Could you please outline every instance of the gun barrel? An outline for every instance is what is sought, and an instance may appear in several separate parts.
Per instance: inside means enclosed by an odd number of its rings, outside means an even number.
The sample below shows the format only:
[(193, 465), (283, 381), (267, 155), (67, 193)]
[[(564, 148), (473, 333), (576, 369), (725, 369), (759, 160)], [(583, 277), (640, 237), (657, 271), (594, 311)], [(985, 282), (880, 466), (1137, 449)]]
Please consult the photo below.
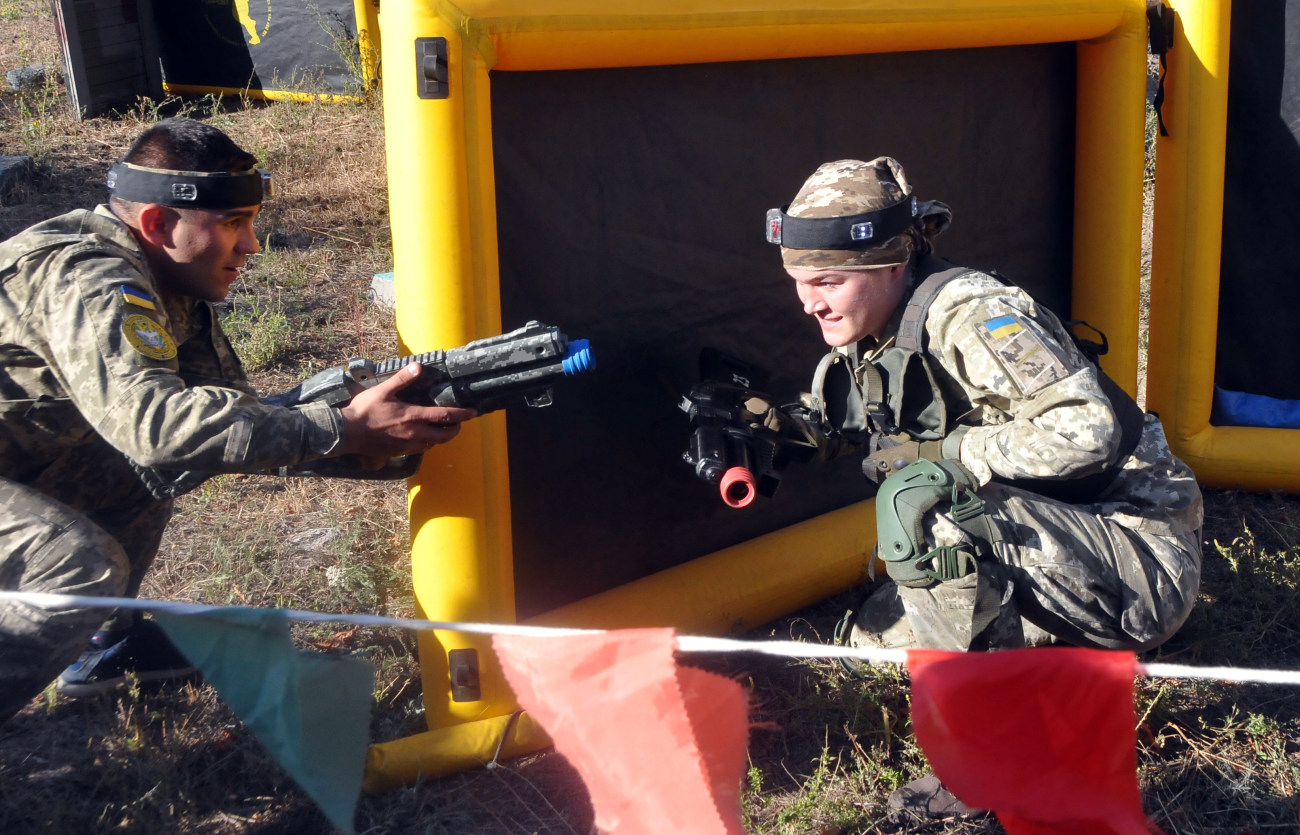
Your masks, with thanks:
[(723, 501), (729, 506), (735, 508), (743, 508), (752, 503), (757, 494), (757, 489), (755, 477), (752, 471), (746, 467), (736, 466), (729, 469), (723, 474), (719, 486), (720, 493)]
[(567, 377), (595, 369), (595, 357), (591, 350), (587, 339), (576, 339), (569, 343), (566, 355), (562, 363), (563, 372)]
[[(502, 408), (516, 397), (523, 396), (530, 405), (547, 405), (550, 401), (549, 395), (534, 400), (531, 395), (548, 393), (550, 384), (555, 378), (583, 373), (595, 369), (595, 358), (586, 339), (567, 341), (560, 336), (558, 340), (548, 343), (552, 348), (563, 344), (563, 354), (550, 350), (521, 349), (521, 354), (512, 350), (508, 357), (502, 357), (500, 340), (495, 340), (498, 353), (495, 362), (480, 363), (471, 375), (464, 372), (468, 365), (462, 365), (449, 377), (436, 383), (431, 392), (431, 402), (435, 405), (461, 405), (473, 407), (484, 413)], [(448, 352), (449, 366), (452, 354)]]
[(587, 342), (584, 338), (571, 343), (564, 358), (557, 362), (540, 365), (505, 374), (495, 373), (484, 378), (470, 381), (465, 388), (476, 394), (489, 394), (503, 391), (525, 389), (536, 386), (540, 387), (553, 378), (561, 376), (572, 376), (595, 369), (595, 360)]

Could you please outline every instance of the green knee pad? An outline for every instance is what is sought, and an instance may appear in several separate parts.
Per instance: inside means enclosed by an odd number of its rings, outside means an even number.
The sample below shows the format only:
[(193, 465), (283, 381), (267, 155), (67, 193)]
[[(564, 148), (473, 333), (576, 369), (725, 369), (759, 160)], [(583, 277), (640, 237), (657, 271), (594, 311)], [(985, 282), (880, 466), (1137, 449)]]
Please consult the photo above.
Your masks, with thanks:
[[(956, 522), (975, 537), (987, 539), (987, 521), (983, 519), (984, 503), (976, 494), (977, 482), (958, 462), (949, 460), (932, 461), (920, 459), (885, 479), (876, 496), (878, 554), (885, 562), (890, 578), (901, 585), (926, 586), (934, 582), (962, 577), (975, 570), (978, 549), (965, 546), (943, 546), (927, 552), (921, 522), (926, 512), (942, 501), (951, 500), (950, 514)], [(974, 531), (967, 526), (977, 521)]]

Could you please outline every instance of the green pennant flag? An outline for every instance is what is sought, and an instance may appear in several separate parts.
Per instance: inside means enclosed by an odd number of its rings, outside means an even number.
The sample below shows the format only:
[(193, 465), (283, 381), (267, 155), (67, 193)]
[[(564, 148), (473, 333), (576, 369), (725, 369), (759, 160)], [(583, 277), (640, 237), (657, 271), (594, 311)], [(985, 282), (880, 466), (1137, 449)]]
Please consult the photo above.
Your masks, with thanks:
[(232, 607), (189, 616), (154, 611), (153, 617), (263, 745), (340, 830), (353, 834), (355, 807), (360, 793), (369, 734), (369, 719), (374, 677), (374, 666), (364, 660), (295, 650), (284, 610)]

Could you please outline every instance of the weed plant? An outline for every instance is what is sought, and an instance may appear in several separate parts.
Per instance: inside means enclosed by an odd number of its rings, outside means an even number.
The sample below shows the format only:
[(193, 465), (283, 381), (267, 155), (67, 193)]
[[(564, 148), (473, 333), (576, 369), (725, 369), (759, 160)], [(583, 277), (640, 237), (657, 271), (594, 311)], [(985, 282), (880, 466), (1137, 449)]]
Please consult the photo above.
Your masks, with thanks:
[[(280, 191), (258, 219), (263, 251), (236, 286), (224, 318), (259, 390), (275, 392), (350, 356), (388, 357), (397, 351), (392, 314), (365, 301), (372, 275), (391, 268), (381, 116), (376, 97), (340, 103), (265, 103), (213, 97), (145, 102), (106, 118), (74, 120), (56, 75), (41, 91), (0, 93), (0, 154), (29, 153), (38, 162), (39, 186), (24, 204), (0, 209), (0, 239), (47, 217), (104, 200), (103, 173), (142, 128), (164, 115), (183, 114), (217, 123), (274, 171)], [(188, 684), (131, 690), (116, 700), (72, 702), (48, 693), (0, 729), (0, 833), (323, 833), (330, 825), (207, 686)], [(202, 602), (415, 616), (403, 485), (227, 475), (215, 478), (181, 499), (143, 596)], [(749, 688), (754, 711), (743, 805), (747, 831), (768, 835), (878, 833), (1001, 833), (993, 820), (921, 821), (892, 817), (884, 804), (889, 792), (929, 770), (911, 732), (908, 677), (896, 668), (850, 672), (833, 663), (734, 656), (688, 657), (682, 660), (734, 677)], [(1140, 679), (1137, 692), (1140, 781), (1147, 813), (1169, 834), (1300, 832), (1300, 692), (1290, 688)], [(1206, 570), (1200, 599), (1183, 631), (1150, 658), (1183, 663), (1292, 668), (1300, 665), (1300, 500), (1286, 497), (1207, 491)], [(361, 801), (357, 829), (366, 833), (589, 833), (593, 816), (584, 789), (564, 757), (551, 753), (434, 780)], [(387, 741), (426, 730), (414, 638), (403, 630), (295, 626), (294, 639), (302, 649), (364, 656), (377, 666), (371, 738)], [(0, 40), (8, 44), (3, 70), (34, 63), (61, 66), (49, 5), (43, 0), (0, 0)], [(839, 616), (859, 598), (850, 592), (747, 636), (827, 643)]]

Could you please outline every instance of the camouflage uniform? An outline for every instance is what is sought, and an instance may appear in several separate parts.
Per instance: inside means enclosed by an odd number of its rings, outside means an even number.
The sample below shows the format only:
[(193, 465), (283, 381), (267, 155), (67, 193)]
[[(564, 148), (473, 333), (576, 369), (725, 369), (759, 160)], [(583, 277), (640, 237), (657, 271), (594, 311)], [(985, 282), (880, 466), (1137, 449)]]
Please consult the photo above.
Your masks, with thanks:
[[(1182, 624), (1194, 603), (1200, 576), (1201, 495), (1192, 472), (1171, 453), (1158, 418), (1148, 413), (1137, 446), (1102, 493), (1088, 504), (1070, 505), (1003, 482), (1026, 479), (1067, 480), (1096, 472), (1112, 455), (1120, 439), (1118, 423), (1092, 363), (1081, 354), (1057, 318), (1021, 290), (974, 271), (947, 284), (929, 308), (927, 362), (960, 391), (964, 403), (958, 461), (976, 477), (993, 532), (992, 552), (1000, 566), (984, 566), (1002, 598), (1002, 612), (985, 637), (989, 647), (1014, 647), (1060, 639), (1072, 644), (1142, 650), (1162, 643)], [(923, 588), (887, 584), (874, 594), (857, 625), (868, 632), (885, 633), (882, 644), (968, 649), (977, 574)], [(968, 543), (972, 537), (938, 506), (923, 519), (927, 547)], [(898, 318), (881, 340), (864, 339), (864, 362), (874, 360), (893, 343)], [(895, 620), (904, 611), (909, 630)]]
[[(171, 513), (171, 500), (157, 498), (144, 486), (137, 465), (167, 471), (256, 472), (322, 457), (337, 448), (342, 426), (338, 411), (318, 404), (289, 409), (266, 406), (258, 401), (209, 303), (187, 298), (164, 301), (133, 234), (103, 205), (92, 211), (76, 211), (34, 226), (0, 245), (0, 523), (0, 588), (72, 594), (135, 595)], [(44, 612), (20, 604), (0, 603), (0, 722), (11, 715), (75, 659), (106, 614), (103, 610)]]
[[(1172, 454), (1156, 415), (1144, 415), (1132, 454), (1111, 463), (1122, 450), (1119, 413), (1102, 388), (1096, 367), (1082, 354), (1058, 318), (1023, 291), (973, 269), (950, 280), (927, 307), (923, 358), (939, 397), (948, 403), (940, 454), (957, 459), (978, 483), (989, 524), (990, 553), (972, 574), (918, 588), (886, 581), (857, 613), (855, 644), (955, 649), (1026, 646), (1058, 640), (1086, 646), (1145, 649), (1165, 641), (1184, 622), (1194, 602), (1200, 579), (1202, 499), (1192, 471)], [(882, 210), (912, 197), (902, 166), (889, 157), (869, 161), (843, 160), (824, 164), (807, 180), (789, 207), (790, 218), (843, 218)], [(786, 269), (865, 270), (908, 264), (908, 282), (916, 281), (916, 265), (929, 256), (933, 239), (951, 223), (951, 210), (940, 202), (915, 202), (912, 226), (889, 240), (843, 249), (792, 248), (780, 239)], [(925, 549), (958, 545), (973, 551), (976, 537), (952, 518), (949, 502), (941, 502), (920, 517)], [(857, 384), (863, 389), (867, 363), (879, 363), (895, 343), (906, 307), (906, 297), (878, 341), (870, 335), (858, 343)], [(1105, 488), (1076, 504), (1046, 497), (1047, 487), (1119, 468)], [(998, 616), (977, 636), (971, 635), (977, 596), (986, 601), (991, 588)], [(849, 416), (857, 428), (869, 424), (867, 415)]]

